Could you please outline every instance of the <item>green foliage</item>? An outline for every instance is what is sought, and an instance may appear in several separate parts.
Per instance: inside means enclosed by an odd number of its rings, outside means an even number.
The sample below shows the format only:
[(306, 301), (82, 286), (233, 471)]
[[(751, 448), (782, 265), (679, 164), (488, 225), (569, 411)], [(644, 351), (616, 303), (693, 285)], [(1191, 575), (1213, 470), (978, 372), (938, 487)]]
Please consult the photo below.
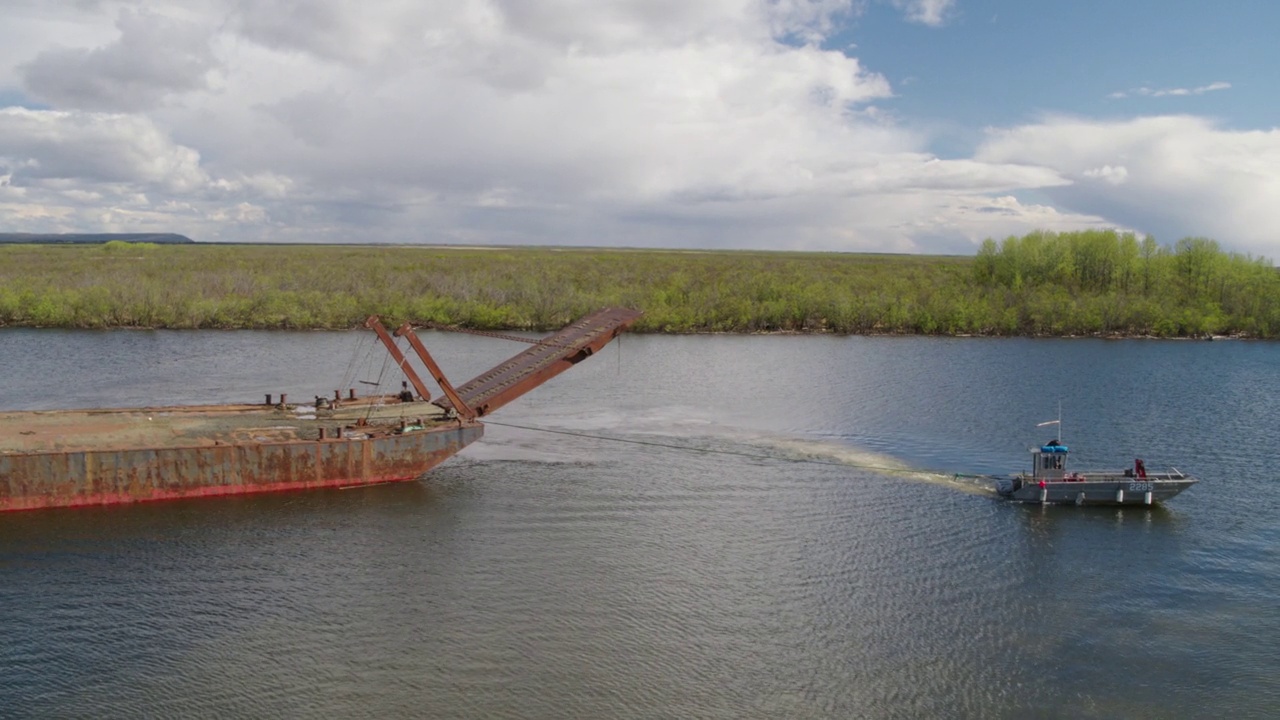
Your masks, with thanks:
[(1171, 247), (1108, 230), (1057, 234), (1044, 232), (984, 242), (973, 258), (819, 253), (714, 252), (567, 249), (332, 246), (242, 246), (109, 244), (102, 246), (0, 246), (0, 325), (61, 327), (276, 328), (351, 328), (377, 313), (389, 323), (432, 322), (489, 330), (506, 329), (550, 330), (603, 305), (626, 305), (646, 312), (634, 329), (644, 332), (801, 332), (1019, 335), (1144, 334), (1164, 337), (1229, 332), (1259, 337), (1280, 337), (1280, 277), (1268, 261), (1227, 253), (1211, 240), (1190, 237)]
[(1149, 235), (1140, 242), (1133, 234), (1110, 231), (1086, 231), (1071, 233), (1035, 233), (1021, 238), (1009, 237), (997, 249), (992, 241), (985, 242), (975, 261), (973, 277), (975, 284), (990, 291), (1001, 287), (1013, 292), (1022, 311), (1017, 332), (1035, 334), (1145, 334), (1168, 337), (1229, 333), (1272, 338), (1277, 336), (1277, 304), (1280, 300), (1280, 277), (1269, 261), (1222, 251), (1217, 242), (1206, 238), (1183, 238), (1172, 248), (1162, 247)]

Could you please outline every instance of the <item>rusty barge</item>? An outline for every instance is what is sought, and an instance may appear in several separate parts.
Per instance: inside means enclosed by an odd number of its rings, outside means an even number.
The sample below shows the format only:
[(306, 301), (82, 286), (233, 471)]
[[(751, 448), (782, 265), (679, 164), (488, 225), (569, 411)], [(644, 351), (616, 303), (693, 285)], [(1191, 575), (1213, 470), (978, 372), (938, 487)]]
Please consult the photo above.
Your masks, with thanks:
[(268, 395), (262, 404), (0, 412), (0, 511), (110, 504), (331, 487), (342, 487), (414, 480), (483, 436), (482, 418), (595, 353), (635, 322), (641, 313), (625, 308), (608, 308), (589, 315), (538, 341), (515, 337), (533, 346), (458, 387), (452, 386), (409, 324), (396, 329), (394, 336), (404, 338), (443, 393), (436, 399), (377, 317), (366, 320), (406, 378), (401, 393), (357, 397), (353, 390), (292, 405)]

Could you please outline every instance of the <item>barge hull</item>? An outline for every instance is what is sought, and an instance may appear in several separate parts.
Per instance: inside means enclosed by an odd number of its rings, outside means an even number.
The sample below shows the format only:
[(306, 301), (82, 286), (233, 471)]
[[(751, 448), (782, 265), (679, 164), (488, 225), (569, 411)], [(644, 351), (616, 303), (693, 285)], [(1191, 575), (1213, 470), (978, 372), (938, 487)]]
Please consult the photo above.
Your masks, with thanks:
[(133, 449), (109, 449), (0, 455), (0, 511), (116, 504), (175, 499), (365, 485), (416, 479), (483, 436), (483, 425), (474, 422), (377, 437)]

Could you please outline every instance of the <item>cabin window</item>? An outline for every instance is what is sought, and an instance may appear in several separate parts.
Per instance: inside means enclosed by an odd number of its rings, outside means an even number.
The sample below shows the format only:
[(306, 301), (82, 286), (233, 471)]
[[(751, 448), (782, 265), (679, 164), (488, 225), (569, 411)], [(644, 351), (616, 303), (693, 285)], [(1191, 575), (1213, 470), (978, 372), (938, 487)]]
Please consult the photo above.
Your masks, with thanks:
[(1064, 455), (1054, 453), (1052, 454), (1046, 454), (1042, 455), (1042, 468), (1046, 470), (1059, 470), (1063, 469)]

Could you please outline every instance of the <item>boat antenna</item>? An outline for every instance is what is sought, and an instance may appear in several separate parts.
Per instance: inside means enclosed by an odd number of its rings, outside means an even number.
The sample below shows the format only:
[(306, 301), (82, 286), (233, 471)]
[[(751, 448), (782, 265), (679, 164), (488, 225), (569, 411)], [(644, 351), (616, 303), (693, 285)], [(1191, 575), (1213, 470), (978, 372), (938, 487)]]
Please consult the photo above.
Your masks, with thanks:
[(1038, 428), (1048, 425), (1057, 425), (1057, 438), (1054, 444), (1061, 445), (1061, 402), (1059, 399), (1058, 406), (1058, 415), (1057, 419), (1036, 424)]

